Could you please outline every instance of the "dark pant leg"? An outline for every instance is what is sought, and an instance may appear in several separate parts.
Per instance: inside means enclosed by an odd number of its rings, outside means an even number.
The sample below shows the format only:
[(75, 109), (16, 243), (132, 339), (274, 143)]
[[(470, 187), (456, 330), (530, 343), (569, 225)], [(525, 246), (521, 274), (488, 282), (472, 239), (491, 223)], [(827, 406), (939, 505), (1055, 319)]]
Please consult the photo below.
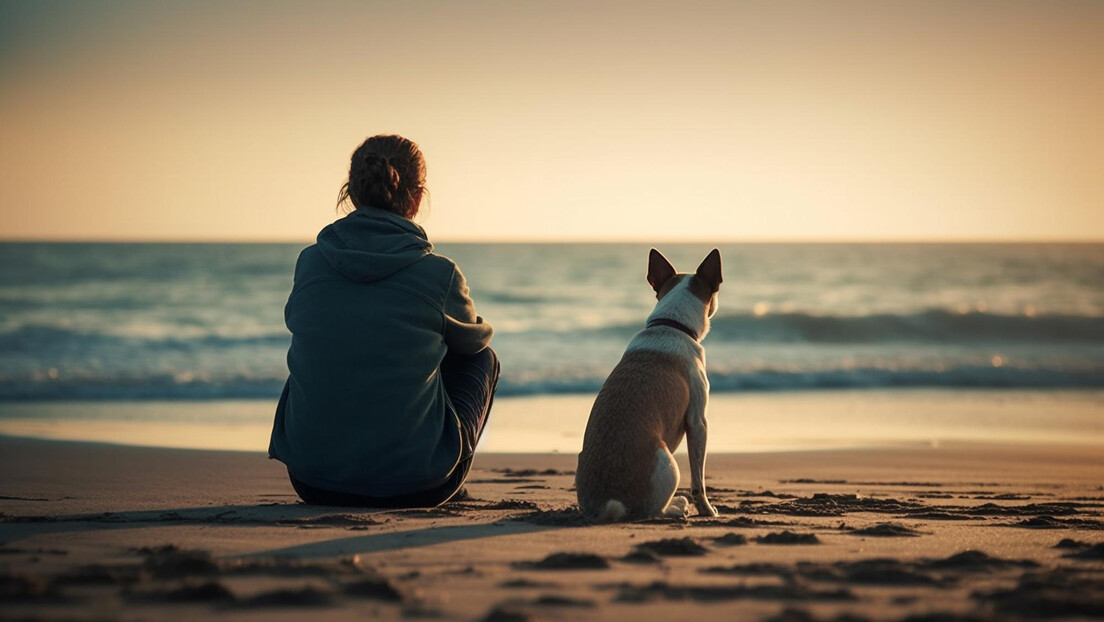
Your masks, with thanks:
[(442, 362), (441, 369), (442, 380), (454, 411), (460, 423), (462, 435), (465, 440), (465, 450), (461, 458), (472, 455), (484, 429), (491, 409), (500, 371), (500, 364), (496, 354), (491, 348), (487, 348), (475, 355), (465, 355), (449, 353)]
[(396, 508), (413, 508), (434, 507), (447, 501), (461, 489), (470, 470), (475, 448), (487, 421), (498, 379), (500, 367), (497, 355), (489, 348), (474, 355), (448, 354), (442, 363), (441, 372), (446, 392), (460, 423), (462, 446), (459, 462), (446, 482), (432, 489), (412, 494), (389, 497), (375, 497), (328, 491), (316, 488), (298, 480), (289, 472), (289, 477), (296, 492), (306, 504), (353, 507)]

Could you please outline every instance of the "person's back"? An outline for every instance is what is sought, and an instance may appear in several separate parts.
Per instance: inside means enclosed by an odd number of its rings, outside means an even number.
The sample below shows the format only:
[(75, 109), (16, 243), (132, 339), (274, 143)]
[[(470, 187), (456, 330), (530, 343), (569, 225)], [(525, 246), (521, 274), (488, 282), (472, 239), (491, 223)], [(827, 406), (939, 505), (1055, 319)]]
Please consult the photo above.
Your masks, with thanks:
[[(448, 499), (462, 484), (487, 413), (497, 377), (497, 361), (488, 347), (492, 329), (475, 315), (463, 275), (452, 261), (433, 253), (424, 231), (409, 219), (410, 211), (374, 207), (386, 201), (354, 186), (380, 169), (385, 183), (402, 174), (390, 162), (400, 158), (379, 156), (373, 141), (406, 141), (421, 158), (413, 143), (397, 137), (373, 137), (354, 154), (347, 194), (358, 209), (322, 230), (316, 243), (301, 252), (284, 317), (293, 339), (288, 355), (289, 379), (278, 406), (269, 453), (286, 464), (297, 491), (309, 502), (348, 505), (433, 505)], [(418, 180), (417, 192), (406, 193), (416, 213), (425, 164), (407, 176)]]

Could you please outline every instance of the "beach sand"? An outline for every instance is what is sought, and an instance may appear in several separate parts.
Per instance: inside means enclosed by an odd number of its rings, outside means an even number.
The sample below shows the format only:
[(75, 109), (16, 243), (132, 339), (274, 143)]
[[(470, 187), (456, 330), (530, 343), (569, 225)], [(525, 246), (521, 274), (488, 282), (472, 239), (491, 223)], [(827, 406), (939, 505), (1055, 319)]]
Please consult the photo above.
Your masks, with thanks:
[[(0, 437), (0, 620), (276, 620), (280, 619), (607, 620), (926, 620), (1088, 619), (1104, 615), (1104, 462), (1099, 446), (944, 444), (928, 447), (710, 455), (707, 484), (721, 517), (589, 526), (573, 509), (574, 454), (479, 454), (464, 499), (434, 510), (353, 510), (299, 505), (281, 465), (259, 453), (146, 448)], [(679, 458), (686, 485), (685, 455)]]

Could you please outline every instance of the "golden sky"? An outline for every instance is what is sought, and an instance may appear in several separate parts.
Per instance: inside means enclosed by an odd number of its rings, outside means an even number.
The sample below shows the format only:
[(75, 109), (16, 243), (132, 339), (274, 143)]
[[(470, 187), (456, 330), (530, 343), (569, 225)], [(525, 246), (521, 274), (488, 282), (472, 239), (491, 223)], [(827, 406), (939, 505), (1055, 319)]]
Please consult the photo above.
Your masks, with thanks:
[(515, 2), (0, 2), (0, 237), (8, 239), (251, 240), (306, 241), (337, 215), (333, 205), (353, 148), (368, 134), (398, 132), (418, 142), (427, 156), (432, 204), (420, 221), (435, 240), (701, 240), (1104, 239), (1104, 2), (941, 1), (891, 2)]

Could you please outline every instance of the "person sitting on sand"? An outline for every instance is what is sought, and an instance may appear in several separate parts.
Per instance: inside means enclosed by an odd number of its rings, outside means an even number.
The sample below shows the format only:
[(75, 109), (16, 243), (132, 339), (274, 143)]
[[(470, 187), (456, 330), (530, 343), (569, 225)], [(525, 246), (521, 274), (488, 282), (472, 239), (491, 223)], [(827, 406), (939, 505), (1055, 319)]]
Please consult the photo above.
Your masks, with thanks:
[(308, 504), (371, 507), (431, 507), (446, 502), (462, 488), (490, 409), (499, 374), (499, 360), (489, 347), (493, 328), (476, 314), (465, 278), (454, 262), (434, 252), (423, 228), (413, 222), (425, 190), (426, 161), (416, 143), (393, 134), (369, 137), (352, 155), (348, 179), (339, 194), (338, 207), (351, 203), (353, 211), (320, 231), (316, 243), (303, 250), (296, 264), (293, 287), (285, 309), (285, 321), (293, 337), (287, 357), (289, 375), (277, 407), (268, 456), (285, 463), (295, 491)]

